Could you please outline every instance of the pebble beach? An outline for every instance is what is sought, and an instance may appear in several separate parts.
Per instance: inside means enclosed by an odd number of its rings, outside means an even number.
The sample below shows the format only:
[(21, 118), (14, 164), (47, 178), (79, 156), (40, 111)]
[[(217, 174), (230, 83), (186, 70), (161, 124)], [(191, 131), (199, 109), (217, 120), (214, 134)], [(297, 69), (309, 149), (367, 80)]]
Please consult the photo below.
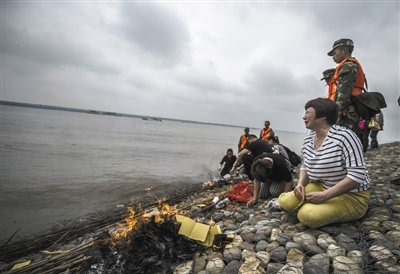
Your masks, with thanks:
[[(249, 208), (243, 203), (230, 202), (225, 207), (204, 212), (203, 217), (205, 223), (211, 218), (221, 229), (222, 233), (233, 235), (232, 247), (216, 251), (211, 248), (199, 248), (192, 259), (173, 265), (172, 272), (178, 274), (214, 274), (223, 273), (227, 274), (242, 273), (313, 273), (317, 274), (332, 273), (400, 273), (400, 156), (399, 158), (400, 142), (381, 144), (379, 149), (369, 151), (364, 155), (371, 181), (371, 201), (367, 214), (361, 219), (352, 222), (333, 224), (316, 229), (310, 229), (299, 222), (295, 213), (268, 210), (266, 206), (270, 199), (262, 200), (257, 204)], [(52, 252), (41, 252), (18, 258), (11, 262), (2, 262), (0, 272), (8, 274), (13, 265), (30, 260), (30, 265), (10, 273), (111, 273), (103, 269), (97, 264), (90, 270), (80, 267), (90, 256), (83, 252), (79, 262), (77, 259), (75, 265), (65, 263), (57, 267), (57, 271), (44, 272), (43, 269), (54, 269), (57, 257), (75, 254), (91, 247), (105, 231), (113, 231), (112, 226), (77, 237), (67, 242), (60, 240), (52, 245)], [(201, 212), (200, 204), (209, 204), (214, 197), (224, 198), (234, 184), (230, 183), (219, 187), (203, 187), (202, 191), (186, 195), (176, 206), (189, 212)], [(35, 270), (35, 264), (41, 267)], [(171, 273), (170, 270), (160, 273)]]
[(294, 213), (279, 211), (271, 212), (265, 208), (269, 200), (263, 201), (248, 209), (245, 204), (236, 205), (232, 204), (221, 210), (216, 210), (211, 216), (226, 234), (234, 234), (233, 247), (219, 252), (214, 252), (211, 247), (202, 253), (197, 253), (193, 260), (184, 263), (177, 267), (174, 273), (186, 273), (211, 274), (224, 273), (228, 274), (237, 273), (312, 273), (316, 274), (335, 273), (400, 273), (400, 156), (400, 142), (380, 145), (379, 149), (368, 151), (365, 155), (365, 159), (371, 179), (371, 200), (368, 212), (362, 219), (352, 222), (330, 225), (316, 229), (310, 229), (301, 224)]

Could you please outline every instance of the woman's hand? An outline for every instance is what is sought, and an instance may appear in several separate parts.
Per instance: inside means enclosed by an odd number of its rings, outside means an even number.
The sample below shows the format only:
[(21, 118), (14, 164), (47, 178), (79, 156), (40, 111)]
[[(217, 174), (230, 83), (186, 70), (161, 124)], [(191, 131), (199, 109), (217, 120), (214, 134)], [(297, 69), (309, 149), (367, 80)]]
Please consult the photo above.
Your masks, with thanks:
[(321, 204), (329, 200), (326, 194), (327, 194), (326, 191), (323, 191), (319, 192), (312, 192), (307, 194), (306, 197), (307, 202), (310, 202), (316, 204)]
[(251, 200), (247, 202), (247, 207), (249, 207), (257, 203), (259, 201), (254, 198), (252, 199)]
[(293, 189), (295, 195), (298, 199), (302, 200), (304, 195), (305, 195), (305, 187), (302, 185), (298, 184), (294, 189), (294, 191)]
[(320, 191), (309, 193), (306, 196), (307, 203), (308, 202), (314, 203), (316, 204), (320, 204), (325, 202), (335, 197), (348, 193), (359, 186), (359, 183), (346, 176), (346, 177), (334, 186), (330, 188), (320, 192)]

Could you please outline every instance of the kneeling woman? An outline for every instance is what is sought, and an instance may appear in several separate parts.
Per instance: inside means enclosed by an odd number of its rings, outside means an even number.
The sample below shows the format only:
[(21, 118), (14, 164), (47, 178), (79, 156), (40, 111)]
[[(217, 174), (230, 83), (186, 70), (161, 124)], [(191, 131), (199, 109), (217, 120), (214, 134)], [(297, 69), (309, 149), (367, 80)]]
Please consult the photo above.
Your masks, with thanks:
[(312, 228), (320, 227), (331, 223), (344, 222), (358, 219), (364, 216), (368, 208), (370, 197), (370, 181), (363, 157), (363, 150), (361, 142), (354, 132), (346, 128), (335, 125), (339, 112), (337, 104), (329, 99), (317, 98), (306, 103), (305, 108), (306, 112), (303, 118), (306, 128), (312, 130), (311, 134), (305, 137), (302, 149), (303, 161), (300, 171), (298, 184), (292, 192), (281, 194), (278, 200), (278, 204), (283, 210), (294, 211), (298, 209), (298, 218), (300, 222)]
[(271, 197), (277, 197), (283, 192), (287, 192), (291, 190), (293, 185), (292, 175), (290, 171), (288, 170), (285, 159), (281, 155), (272, 153), (265, 153), (256, 157), (251, 167), (251, 173), (254, 178), (254, 195), (252, 200), (247, 203), (248, 206), (257, 203), (259, 198), (264, 199)]

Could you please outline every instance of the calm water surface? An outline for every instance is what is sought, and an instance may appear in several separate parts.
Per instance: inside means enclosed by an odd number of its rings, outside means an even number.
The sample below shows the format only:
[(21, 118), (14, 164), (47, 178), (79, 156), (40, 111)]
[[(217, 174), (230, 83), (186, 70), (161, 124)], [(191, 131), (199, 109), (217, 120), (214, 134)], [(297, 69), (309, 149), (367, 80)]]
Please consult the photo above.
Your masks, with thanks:
[[(19, 237), (42, 231), (65, 220), (78, 219), (90, 213), (109, 209), (121, 204), (130, 204), (146, 194), (145, 188), (152, 186), (155, 193), (167, 188), (178, 188), (188, 184), (202, 182), (212, 179), (216, 175), (219, 162), (229, 147), (237, 151), (237, 142), (244, 129), (238, 128), (167, 121), (159, 122), (130, 118), (8, 106), (1, 105), (0, 166), (1, 198), (1, 214), (0, 219), (1, 229), (0, 240), (5, 241), (17, 230)], [(304, 134), (277, 132), (282, 143), (299, 153)], [(259, 130), (251, 129), (250, 133), (258, 134)]]

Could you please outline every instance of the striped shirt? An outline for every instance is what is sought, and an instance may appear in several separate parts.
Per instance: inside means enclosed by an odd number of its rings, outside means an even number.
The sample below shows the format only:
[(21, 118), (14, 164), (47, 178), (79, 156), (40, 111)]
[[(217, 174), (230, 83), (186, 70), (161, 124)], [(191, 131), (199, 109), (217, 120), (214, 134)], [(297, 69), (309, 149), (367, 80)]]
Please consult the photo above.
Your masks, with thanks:
[(309, 179), (313, 181), (320, 181), (323, 187), (327, 189), (334, 186), (347, 176), (359, 184), (359, 186), (350, 192), (359, 192), (369, 189), (370, 184), (370, 180), (363, 156), (363, 151), (361, 142), (354, 132), (343, 127), (333, 125), (329, 131), (324, 141), (318, 149), (314, 149), (314, 143), (315, 131), (305, 137), (302, 149), (303, 159), (301, 170), (306, 170)]

